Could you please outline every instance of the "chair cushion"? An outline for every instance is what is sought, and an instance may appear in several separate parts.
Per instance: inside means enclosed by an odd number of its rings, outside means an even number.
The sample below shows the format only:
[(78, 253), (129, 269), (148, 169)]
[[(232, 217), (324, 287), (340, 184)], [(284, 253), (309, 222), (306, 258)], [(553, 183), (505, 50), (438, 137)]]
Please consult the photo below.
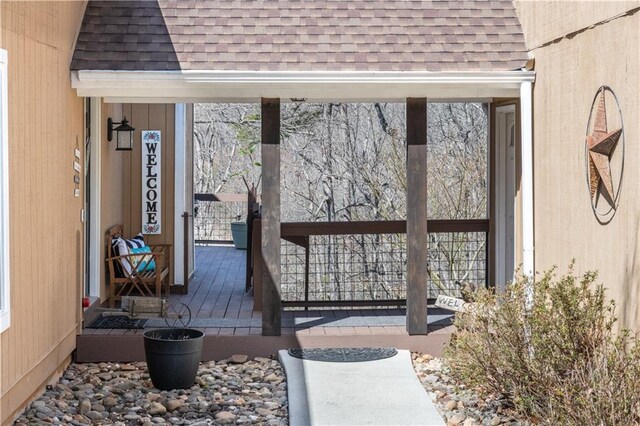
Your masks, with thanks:
[[(123, 238), (112, 238), (112, 248), (114, 256), (125, 256), (130, 254), (128, 246)], [(131, 275), (132, 269), (130, 262), (125, 258), (115, 262), (116, 268), (116, 275), (121, 278)]]
[(131, 262), (135, 268), (138, 272), (142, 272), (155, 271), (156, 267), (155, 261), (151, 255), (152, 251), (149, 246), (144, 246), (139, 248), (130, 248), (129, 250), (131, 254), (140, 254), (140, 256), (131, 257)]

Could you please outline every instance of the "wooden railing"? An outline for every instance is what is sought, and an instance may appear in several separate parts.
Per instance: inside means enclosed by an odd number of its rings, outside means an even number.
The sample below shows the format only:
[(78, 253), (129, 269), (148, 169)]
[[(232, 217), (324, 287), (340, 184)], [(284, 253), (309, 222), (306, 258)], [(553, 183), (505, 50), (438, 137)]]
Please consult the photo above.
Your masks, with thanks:
[(193, 195), (196, 202), (194, 218), (194, 235), (196, 243), (232, 243), (230, 223), (236, 220), (245, 220), (248, 208), (249, 196), (247, 193), (221, 193), (217, 194), (205, 193), (198, 193)]
[[(194, 194), (194, 200), (201, 203), (213, 203), (214, 207), (217, 204), (221, 206), (234, 205), (236, 210), (231, 214), (222, 208), (222, 213), (212, 214), (211, 210), (205, 211), (200, 210), (201, 206), (195, 209), (195, 214), (192, 216), (193, 220), (194, 238), (196, 243), (233, 243), (230, 228), (230, 224), (234, 218), (240, 221), (246, 221), (248, 226), (247, 233), (248, 242), (246, 256), (246, 290), (249, 291), (252, 284), (252, 258), (253, 248), (251, 244), (254, 219), (259, 207), (257, 203), (259, 199), (256, 188), (252, 187), (247, 193), (241, 194), (229, 193), (231, 194), (220, 193), (216, 194), (204, 193), (200, 193)], [(203, 226), (202, 221), (208, 221), (210, 226), (207, 235), (203, 236), (201, 231), (198, 236), (198, 226)], [(210, 237), (211, 232), (213, 232), (214, 237)], [(218, 231), (212, 231), (213, 228)]]
[[(403, 305), (407, 302), (403, 295), (405, 261), (403, 251), (405, 247), (406, 221), (361, 221), (357, 222), (301, 222), (281, 224), (281, 238), (304, 251), (304, 254), (296, 254), (296, 259), (304, 259), (304, 295), (293, 300), (287, 298), (286, 289), (287, 281), (286, 272), (287, 253), (285, 248), (282, 260), (283, 270), (282, 275), (283, 307), (359, 306), (380, 306)], [(332, 237), (334, 245), (354, 248), (360, 252), (346, 256), (352, 260), (361, 260), (375, 252), (387, 260), (375, 259), (376, 266), (351, 264), (344, 258), (335, 261), (343, 268), (343, 274), (348, 272), (355, 282), (363, 277), (383, 276), (384, 280), (392, 281), (397, 288), (391, 292), (388, 288), (383, 290), (394, 297), (368, 297), (358, 299), (356, 292), (346, 295), (350, 300), (310, 300), (310, 255), (312, 246), (325, 244), (320, 251), (329, 250), (328, 246)], [(430, 252), (435, 256), (444, 245), (450, 252), (442, 254), (451, 262), (466, 263), (467, 267), (472, 268), (473, 276), (483, 280), (482, 284), (487, 285), (488, 269), (489, 220), (481, 219), (473, 220), (428, 220), (428, 230), (432, 247)], [(262, 302), (262, 272), (260, 220), (256, 219), (253, 224), (253, 229), (251, 266), (254, 289), (254, 310), (260, 310)], [(433, 288), (438, 291), (438, 280), (444, 281), (432, 264), (430, 271), (430, 281)], [(336, 244), (336, 238), (351, 238), (350, 242), (338, 241)], [(446, 283), (441, 283), (441, 291), (447, 291)], [(431, 258), (424, 261), (437, 263), (437, 258)], [(465, 282), (465, 271), (461, 271), (461, 279)], [(363, 295), (363, 289), (359, 289), (359, 296)], [(366, 269), (374, 269), (373, 274)], [(298, 278), (302, 274), (296, 271)], [(457, 255), (458, 259), (449, 258)], [(381, 272), (376, 269), (387, 269)]]

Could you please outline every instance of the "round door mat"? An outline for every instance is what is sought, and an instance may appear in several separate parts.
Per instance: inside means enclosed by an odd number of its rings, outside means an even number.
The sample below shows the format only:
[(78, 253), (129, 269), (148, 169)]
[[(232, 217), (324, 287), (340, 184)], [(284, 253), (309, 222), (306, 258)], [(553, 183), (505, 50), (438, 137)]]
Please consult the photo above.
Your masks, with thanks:
[(287, 351), (293, 357), (308, 360), (331, 362), (360, 362), (380, 360), (392, 357), (398, 353), (395, 348), (330, 348), (326, 349), (314, 348), (294, 348)]

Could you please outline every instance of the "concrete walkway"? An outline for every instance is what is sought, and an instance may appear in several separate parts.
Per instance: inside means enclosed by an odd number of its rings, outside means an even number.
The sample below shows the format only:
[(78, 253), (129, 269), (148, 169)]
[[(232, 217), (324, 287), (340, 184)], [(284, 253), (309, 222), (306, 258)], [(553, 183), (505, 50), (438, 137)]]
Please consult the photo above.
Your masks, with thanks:
[(409, 351), (399, 350), (397, 355), (383, 360), (360, 362), (329, 362), (304, 360), (290, 356), (287, 350), (280, 350), (279, 356), (287, 378), (289, 413), (289, 420), (291, 426), (320, 425), (420, 425), (439, 426), (445, 423), (419, 381), (413, 369)]

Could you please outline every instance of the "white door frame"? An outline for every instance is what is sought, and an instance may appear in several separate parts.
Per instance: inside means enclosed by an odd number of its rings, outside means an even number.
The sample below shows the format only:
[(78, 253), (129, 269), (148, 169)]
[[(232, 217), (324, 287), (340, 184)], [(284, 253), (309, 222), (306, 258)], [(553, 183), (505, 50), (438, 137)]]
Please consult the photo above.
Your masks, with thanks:
[(184, 257), (186, 248), (184, 242), (184, 220), (183, 215), (186, 210), (187, 205), (186, 194), (186, 170), (187, 165), (186, 160), (186, 105), (183, 103), (175, 103), (175, 159), (174, 188), (174, 281), (175, 285), (184, 285)]
[[(495, 283), (498, 291), (504, 291), (506, 283), (512, 282), (516, 255), (515, 249), (516, 227), (515, 213), (516, 209), (516, 190), (515, 186), (516, 170), (516, 136), (515, 132), (516, 110), (514, 104), (496, 107), (493, 123), (495, 127), (495, 186), (494, 190), (496, 211), (495, 220)], [(508, 249), (507, 239), (513, 240), (513, 245)], [(508, 185), (512, 186), (513, 192), (508, 196)], [(513, 216), (513, 220), (509, 221), (508, 217), (509, 214)], [(509, 156), (511, 149), (513, 156)], [(510, 221), (512, 226), (507, 225)], [(507, 120), (512, 120), (511, 124)], [(507, 268), (512, 269), (508, 272)]]
[(102, 128), (101, 124), (102, 113), (101, 109), (102, 99), (94, 97), (90, 99), (90, 127), (91, 131), (90, 138), (90, 184), (89, 215), (90, 215), (88, 232), (90, 237), (89, 244), (89, 292), (88, 297), (100, 297), (101, 270), (102, 259), (101, 256), (101, 246), (103, 239), (100, 222), (101, 202), (101, 141)]

